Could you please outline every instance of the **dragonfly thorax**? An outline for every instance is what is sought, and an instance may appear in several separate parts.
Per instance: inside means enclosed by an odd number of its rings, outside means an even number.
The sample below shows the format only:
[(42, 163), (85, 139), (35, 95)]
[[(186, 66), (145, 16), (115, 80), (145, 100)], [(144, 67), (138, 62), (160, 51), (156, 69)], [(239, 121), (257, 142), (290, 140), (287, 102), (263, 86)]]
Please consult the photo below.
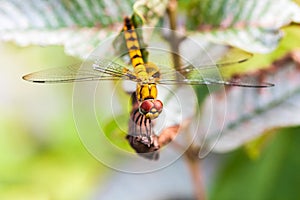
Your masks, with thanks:
[(160, 71), (156, 64), (152, 63), (153, 62), (149, 62), (144, 64), (145, 66), (146, 71), (148, 75), (149, 81), (152, 82), (158, 82), (160, 78)]
[(149, 76), (147, 72), (146, 73), (146, 68), (144, 64), (140, 64), (138, 65), (134, 68), (134, 72), (136, 76), (138, 79), (138, 81), (144, 83), (149, 81)]
[(136, 91), (137, 99), (140, 103), (141, 102), (148, 99), (156, 99), (157, 97), (157, 88), (155, 83), (144, 83), (140, 82), (142, 83), (137, 83)]

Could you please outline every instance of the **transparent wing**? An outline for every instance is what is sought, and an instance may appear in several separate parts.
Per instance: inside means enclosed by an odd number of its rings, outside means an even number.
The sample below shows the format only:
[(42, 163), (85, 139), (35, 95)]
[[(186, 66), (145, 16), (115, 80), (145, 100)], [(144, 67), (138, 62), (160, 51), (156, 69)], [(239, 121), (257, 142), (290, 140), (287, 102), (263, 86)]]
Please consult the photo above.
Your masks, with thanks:
[(233, 48), (231, 49), (224, 54), (226, 55), (221, 56), (221, 58), (217, 60), (216, 65), (218, 66), (216, 67), (221, 67), (225, 66), (234, 65), (235, 64), (244, 62), (250, 59), (253, 55), (253, 54), (246, 52), (242, 50), (235, 48)]
[(185, 70), (192, 68), (202, 69), (220, 67), (218, 68), (230, 66), (237, 64), (242, 63), (248, 60), (252, 57), (253, 57), (253, 54), (244, 51), (236, 48), (232, 48), (227, 51), (223, 54), (217, 52), (215, 53), (211, 53), (209, 58), (208, 56), (200, 57), (189, 60), (185, 60), (180, 68), (180, 69)]
[(237, 78), (227, 77), (220, 74), (219, 68), (227, 67), (247, 61), (248, 59), (252, 57), (252, 54), (238, 49), (230, 49), (227, 53), (222, 56), (214, 63), (209, 58), (205, 59), (201, 59), (198, 63), (196, 59), (191, 61), (191, 63), (185, 62), (184, 66), (183, 66), (178, 69), (165, 69), (164, 66), (158, 66), (161, 70), (159, 84), (179, 84), (200, 85), (219, 84), (232, 86), (249, 87), (261, 88), (262, 87), (270, 87), (274, 84), (266, 83), (262, 82), (254, 77), (241, 77)]
[(217, 52), (211, 55), (211, 57), (205, 56), (196, 58), (189, 60), (185, 60), (182, 56), (181, 59), (181, 65), (177, 67), (174, 66), (172, 56), (168, 53), (160, 52), (159, 59), (155, 58), (153, 62), (159, 66), (161, 73), (165, 75), (170, 74), (174, 74), (174, 69), (178, 71), (183, 74), (187, 73), (193, 70), (199, 70), (220, 68), (227, 67), (244, 62), (251, 58), (253, 56), (252, 54), (239, 49), (233, 48), (229, 50), (224, 54), (218, 53)]
[(179, 84), (198, 85), (202, 85), (219, 84), (231, 86), (248, 87), (261, 88), (274, 86), (274, 84), (262, 82), (254, 77), (237, 77), (239, 78), (227, 77), (220, 74), (218, 68), (206, 68), (202, 69), (187, 67), (179, 71), (174, 70), (170, 70), (165, 72), (161, 72), (160, 77), (159, 84)]
[(135, 76), (131, 72), (131, 71), (122, 65), (116, 63), (109, 60), (103, 59), (92, 58), (87, 61), (66, 67), (54, 68), (33, 73), (23, 76), (23, 79), (28, 81), (40, 83), (58, 83), (69, 82), (82, 81), (105, 80), (128, 79), (135, 80)]

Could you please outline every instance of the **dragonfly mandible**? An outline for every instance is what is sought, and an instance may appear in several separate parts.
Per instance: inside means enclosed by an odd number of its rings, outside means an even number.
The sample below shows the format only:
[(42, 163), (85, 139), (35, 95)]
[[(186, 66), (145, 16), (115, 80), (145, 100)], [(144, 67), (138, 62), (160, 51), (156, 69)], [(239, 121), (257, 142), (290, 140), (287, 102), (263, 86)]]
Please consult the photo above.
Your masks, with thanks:
[(209, 72), (214, 72), (216, 67), (222, 67), (242, 62), (248, 59), (250, 54), (239, 50), (238, 53), (231, 58), (230, 54), (227, 59), (223, 59), (219, 62), (210, 65), (206, 64), (197, 66), (189, 65), (185, 65), (179, 68), (174, 68), (164, 71), (157, 65), (151, 62), (145, 62), (142, 56), (137, 34), (131, 19), (125, 16), (123, 31), (126, 45), (133, 69), (131, 69), (127, 66), (114, 62), (108, 59), (104, 59), (95, 57), (90, 57), (88, 61), (86, 61), (88, 67), (81, 68), (81, 64), (78, 64), (61, 68), (54, 68), (25, 75), (22, 79), (37, 83), (60, 83), (80, 81), (105, 80), (130, 80), (136, 82), (136, 94), (139, 105), (139, 112), (147, 119), (151, 120), (157, 118), (163, 110), (163, 102), (157, 99), (157, 84), (179, 84), (198, 85), (219, 84), (233, 86), (261, 88), (273, 86), (273, 84), (267, 83), (257, 83), (250, 81), (231, 80)]

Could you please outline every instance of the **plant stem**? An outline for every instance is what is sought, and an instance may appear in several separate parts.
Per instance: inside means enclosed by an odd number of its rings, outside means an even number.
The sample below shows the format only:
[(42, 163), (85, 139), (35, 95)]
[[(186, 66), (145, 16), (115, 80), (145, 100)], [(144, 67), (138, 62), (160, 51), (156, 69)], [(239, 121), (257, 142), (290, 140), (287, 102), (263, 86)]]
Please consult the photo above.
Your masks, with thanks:
[(203, 173), (203, 171), (201, 167), (201, 160), (196, 156), (197, 154), (196, 149), (191, 146), (185, 153), (184, 156), (190, 172), (193, 183), (194, 189), (194, 194), (196, 199), (199, 200), (204, 200), (206, 199), (205, 190), (204, 179), (202, 171)]
[[(189, 169), (193, 183), (194, 188), (195, 198), (198, 200), (205, 200), (206, 198), (205, 193), (205, 189), (203, 181), (202, 169), (200, 167), (200, 160), (197, 155), (198, 155), (199, 149), (195, 148), (191, 145), (184, 154), (185, 159)], [(170, 44), (172, 52), (173, 63), (176, 70), (180, 70), (181, 64), (181, 59), (179, 55), (179, 46), (182, 41), (183, 41), (184, 37), (176, 33), (177, 25), (177, 0), (169, 0), (167, 11), (168, 16), (170, 25), (170, 30), (171, 28), (170, 34), (167, 38)]]
[(167, 9), (167, 13), (169, 18), (170, 28), (173, 31), (171, 31), (169, 36), (168, 39), (170, 43), (172, 52), (173, 63), (176, 70), (179, 70), (181, 65), (181, 60), (179, 54), (179, 45), (182, 40), (175, 31), (176, 31), (177, 27), (177, 0), (169, 0), (168, 8)]

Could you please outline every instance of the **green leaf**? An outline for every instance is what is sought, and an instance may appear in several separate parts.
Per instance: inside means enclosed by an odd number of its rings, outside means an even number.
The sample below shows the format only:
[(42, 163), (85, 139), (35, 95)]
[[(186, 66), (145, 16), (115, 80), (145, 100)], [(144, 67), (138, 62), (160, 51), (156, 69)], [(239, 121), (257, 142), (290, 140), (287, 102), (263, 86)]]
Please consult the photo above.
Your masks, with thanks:
[(25, 3), (20, 1), (14, 0), (9, 1), (1, 0), (0, 14), (1, 24), (0, 30), (21, 30), (36, 29), (50, 30), (68, 27), (93, 27), (97, 26), (106, 27), (113, 25), (114, 23), (122, 21), (123, 16), (130, 14), (133, 1), (131, 0), (122, 1), (122, 6), (119, 1), (113, 1), (105, 0), (101, 1), (85, 0), (73, 0), (75, 1), (61, 0), (48, 1), (38, 0), (29, 0)]
[[(208, 130), (209, 143), (210, 149), (213, 148), (213, 151), (222, 153), (235, 149), (262, 135), (267, 131), (276, 128), (294, 126), (300, 125), (300, 86), (300, 71), (297, 69), (299, 52), (295, 51), (275, 63), (268, 69), (263, 72), (258, 72), (255, 74), (249, 75), (257, 81), (271, 82), (276, 85), (272, 88), (259, 89), (249, 88), (240, 88), (234, 87), (230, 88), (224, 93), (216, 93), (207, 98), (203, 104), (202, 117), (200, 125), (204, 130)], [(213, 114), (215, 120), (213, 126), (208, 127), (207, 119), (211, 114), (212, 105), (215, 111)], [(211, 105), (212, 98), (214, 103)]]
[(13, 41), (22, 46), (32, 45), (64, 45), (67, 54), (78, 56), (84, 58), (102, 41), (107, 38), (110, 34), (118, 32), (122, 26), (122, 20), (123, 16), (132, 14), (132, 10), (133, 0), (122, 1), (122, 5), (118, 0), (112, 1), (106, 0), (102, 1), (84, 0), (65, 1), (61, 0), (50, 1), (34, 0), (30, 0), (25, 3), (17, 0), (8, 1), (2, 0), (0, 3), (0, 40), (7, 41)]
[(128, 125), (129, 118), (129, 114), (126, 113), (115, 117), (108, 121), (108, 122), (104, 128), (104, 132), (106, 137), (110, 140), (111, 143), (123, 150), (132, 152), (134, 151), (130, 148), (128, 143), (126, 139), (126, 133), (123, 131), (128, 129), (127, 125)]
[[(122, 5), (118, 0), (112, 1), (107, 0), (101, 1), (84, 0), (66, 1), (61, 0), (51, 1), (31, 0), (24, 3), (15, 0), (11, 1), (6, 1), (2, 0), (0, 10), (0, 40), (7, 41), (15, 41), (19, 46), (38, 45), (64, 45), (67, 54), (80, 57), (85, 58), (93, 51), (95, 47), (112, 34), (121, 31), (123, 24), (123, 17), (132, 13), (133, 0), (122, 1)], [(158, 21), (163, 15), (166, 9), (167, 1), (159, 1), (155, 0), (151, 1), (145, 1), (141, 0), (135, 2), (134, 7), (136, 14), (135, 20), (140, 16), (145, 25), (150, 26), (155, 26)]]
[(288, 0), (280, 0), (275, 3), (271, 0), (254, 0), (250, 1), (232, 0), (219, 0), (215, 1), (207, 0), (197, 0), (191, 1), (187, 22), (190, 29), (197, 29), (201, 31), (200, 33), (192, 33), (202, 37), (202, 40), (208, 40), (213, 42), (227, 44), (255, 53), (266, 53), (275, 49), (282, 35), (280, 28), (289, 24), (292, 22), (300, 23), (300, 7), (292, 1)]

